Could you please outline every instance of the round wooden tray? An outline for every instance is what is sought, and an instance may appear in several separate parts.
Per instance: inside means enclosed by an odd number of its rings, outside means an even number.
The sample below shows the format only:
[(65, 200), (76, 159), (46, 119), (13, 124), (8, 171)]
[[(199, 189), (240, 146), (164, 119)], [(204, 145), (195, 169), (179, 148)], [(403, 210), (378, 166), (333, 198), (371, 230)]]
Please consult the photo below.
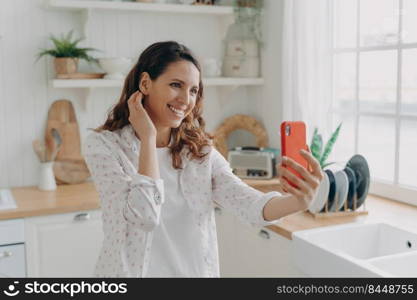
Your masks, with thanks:
[(241, 114), (237, 114), (224, 120), (220, 126), (215, 130), (214, 135), (214, 146), (227, 160), (228, 152), (227, 139), (231, 132), (240, 129), (245, 130), (253, 134), (256, 138), (257, 146), (260, 147), (268, 147), (268, 136), (266, 131), (262, 124), (257, 120), (253, 117)]

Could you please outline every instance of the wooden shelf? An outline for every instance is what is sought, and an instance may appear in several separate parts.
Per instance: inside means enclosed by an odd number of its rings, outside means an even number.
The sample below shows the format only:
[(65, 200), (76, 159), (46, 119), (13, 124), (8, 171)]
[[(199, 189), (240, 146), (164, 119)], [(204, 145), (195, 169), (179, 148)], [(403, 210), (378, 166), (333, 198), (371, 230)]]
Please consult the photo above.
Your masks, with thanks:
[(53, 8), (75, 10), (87, 10), (91, 9), (112, 10), (121, 10), (136, 11), (151, 12), (168, 13), (191, 14), (220, 15), (233, 15), (233, 7), (229, 6), (223, 6), (195, 5), (173, 4), (148, 3), (130, 2), (102, 1), (70, 0), (46, 0), (46, 7)]
[(123, 81), (121, 80), (117, 80), (97, 79), (55, 79), (51, 81), (54, 88), (94, 88), (115, 87), (122, 87)]
[(222, 77), (215, 77), (213, 78), (203, 78), (203, 82), (205, 86), (244, 86), (263, 85), (264, 83), (264, 79), (262, 78), (244, 78)]
[[(92, 79), (55, 79), (51, 81), (54, 88), (106, 88), (104, 87), (115, 88), (113, 87), (122, 88), (123, 80)], [(236, 78), (218, 77), (213, 78), (207, 78), (203, 79), (204, 85), (207, 86), (242, 86), (263, 85), (264, 82), (263, 78)]]

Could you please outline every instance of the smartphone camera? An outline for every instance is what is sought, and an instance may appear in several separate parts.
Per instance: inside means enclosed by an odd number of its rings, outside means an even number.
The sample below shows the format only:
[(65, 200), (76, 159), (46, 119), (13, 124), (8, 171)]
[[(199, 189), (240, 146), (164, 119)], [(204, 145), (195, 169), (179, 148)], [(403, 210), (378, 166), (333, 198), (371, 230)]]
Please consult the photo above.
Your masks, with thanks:
[(289, 136), (291, 132), (291, 126), (290, 125), (286, 125), (285, 130), (286, 137), (287, 136)]

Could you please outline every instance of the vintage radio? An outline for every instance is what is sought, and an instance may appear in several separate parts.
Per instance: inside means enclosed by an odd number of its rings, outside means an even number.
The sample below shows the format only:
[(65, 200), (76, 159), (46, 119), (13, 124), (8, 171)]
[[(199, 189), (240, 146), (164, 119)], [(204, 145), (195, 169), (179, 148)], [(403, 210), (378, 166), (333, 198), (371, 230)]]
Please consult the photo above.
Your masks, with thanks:
[(273, 152), (263, 151), (263, 148), (253, 147), (236, 147), (228, 152), (228, 160), (234, 174), (241, 178), (252, 179), (269, 179), (276, 175), (275, 166), (275, 157)]

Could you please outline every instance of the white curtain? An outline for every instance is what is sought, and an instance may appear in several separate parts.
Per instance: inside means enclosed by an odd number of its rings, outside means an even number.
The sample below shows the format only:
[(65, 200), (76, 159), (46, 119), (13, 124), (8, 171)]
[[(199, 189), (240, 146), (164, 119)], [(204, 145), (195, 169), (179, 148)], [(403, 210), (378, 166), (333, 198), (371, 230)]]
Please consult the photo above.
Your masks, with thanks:
[(331, 0), (284, 0), (283, 50), (283, 116), (284, 120), (303, 120), (307, 125), (308, 145), (315, 126), (319, 128), (320, 132), (326, 136), (332, 131), (330, 110), (331, 106), (332, 88), (331, 80), (332, 76), (332, 51)]

